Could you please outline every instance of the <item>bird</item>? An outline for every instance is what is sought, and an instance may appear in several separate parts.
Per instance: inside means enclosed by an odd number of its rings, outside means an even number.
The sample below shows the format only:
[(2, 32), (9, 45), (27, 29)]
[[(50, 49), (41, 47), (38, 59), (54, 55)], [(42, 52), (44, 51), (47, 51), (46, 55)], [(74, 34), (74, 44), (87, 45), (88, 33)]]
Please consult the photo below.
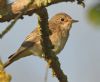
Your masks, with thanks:
[[(53, 50), (54, 53), (55, 51), (55, 55), (59, 54), (64, 48), (69, 36), (69, 33), (73, 23), (75, 23), (79, 21), (77, 20), (72, 19), (72, 17), (70, 17), (67, 13), (63, 12), (59, 13), (58, 13), (51, 18), (48, 22), (48, 27), (51, 32), (52, 33), (49, 37), (54, 47), (52, 50)], [(15, 53), (8, 57), (8, 60), (9, 61), (5, 62), (4, 67), (5, 68), (9, 65), (18, 60), (27, 56), (28, 56), (32, 55), (37, 56), (41, 58), (42, 58), (42, 57), (44, 53), (42, 49), (42, 46), (40, 40), (41, 40), (41, 36), (39, 31), (38, 29), (38, 25), (25, 39), (24, 41), (19, 48)]]

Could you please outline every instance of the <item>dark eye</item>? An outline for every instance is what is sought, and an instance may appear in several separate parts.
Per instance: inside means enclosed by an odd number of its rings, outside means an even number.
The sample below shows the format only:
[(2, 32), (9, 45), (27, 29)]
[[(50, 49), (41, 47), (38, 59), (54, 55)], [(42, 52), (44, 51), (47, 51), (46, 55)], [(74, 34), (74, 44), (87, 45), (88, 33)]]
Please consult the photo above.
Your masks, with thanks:
[(64, 18), (61, 18), (61, 21), (64, 21)]

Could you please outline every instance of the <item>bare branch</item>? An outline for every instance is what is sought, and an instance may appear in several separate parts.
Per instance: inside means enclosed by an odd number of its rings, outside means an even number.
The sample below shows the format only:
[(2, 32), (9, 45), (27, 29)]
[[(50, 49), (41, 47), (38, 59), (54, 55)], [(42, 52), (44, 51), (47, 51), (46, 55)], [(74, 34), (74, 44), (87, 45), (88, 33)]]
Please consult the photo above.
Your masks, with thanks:
[(41, 42), (42, 48), (45, 54), (44, 59), (45, 57), (45, 59), (48, 63), (50, 67), (51, 67), (54, 72), (56, 77), (58, 78), (59, 82), (68, 82), (67, 77), (63, 72), (60, 67), (60, 64), (58, 58), (53, 51), (52, 52), (53, 46), (51, 40), (49, 38), (50, 33), (51, 34), (48, 27), (48, 14), (46, 8), (44, 8), (38, 12), (36, 13), (39, 15), (39, 19), (38, 22), (40, 26), (41, 38)]
[(16, 1), (12, 3), (7, 5), (5, 9), (2, 9), (0, 12), (0, 22), (2, 22), (9, 21), (13, 19), (30, 3), (30, 1), (32, 1), (32, 6), (31, 4), (27, 11), (27, 12), (23, 14), (25, 15), (29, 15), (30, 16), (31, 15), (38, 10), (44, 7), (48, 7), (47, 6), (61, 2), (72, 2), (77, 1), (79, 5), (80, 4), (84, 4), (83, 1), (83, 0), (16, 0)]
[(10, 29), (14, 26), (17, 21), (23, 14), (27, 12), (26, 10), (28, 10), (29, 6), (33, 3), (31, 2), (25, 7), (24, 8), (20, 13), (20, 15), (19, 13), (11, 23), (12, 24), (8, 25), (6, 29), (1, 33), (0, 34), (0, 38), (2, 38), (6, 33), (10, 31)]

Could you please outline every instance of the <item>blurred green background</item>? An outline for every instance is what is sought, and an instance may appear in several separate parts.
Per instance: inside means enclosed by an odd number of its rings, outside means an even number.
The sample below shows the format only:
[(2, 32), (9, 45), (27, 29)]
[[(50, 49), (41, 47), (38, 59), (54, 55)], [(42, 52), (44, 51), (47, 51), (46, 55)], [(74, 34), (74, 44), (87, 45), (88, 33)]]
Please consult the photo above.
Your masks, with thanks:
[(100, 27), (100, 0), (99, 2), (92, 5), (88, 8), (87, 15), (88, 20), (93, 24), (99, 27)]

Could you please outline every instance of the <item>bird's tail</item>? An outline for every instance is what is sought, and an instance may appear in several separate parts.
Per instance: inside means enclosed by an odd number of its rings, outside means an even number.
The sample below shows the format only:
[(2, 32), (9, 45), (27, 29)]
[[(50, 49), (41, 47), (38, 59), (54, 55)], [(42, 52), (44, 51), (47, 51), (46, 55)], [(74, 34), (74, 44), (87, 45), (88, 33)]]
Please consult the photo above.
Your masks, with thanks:
[(4, 65), (4, 69), (5, 68), (12, 63), (11, 61), (10, 63), (9, 59)]
[(10, 56), (8, 57), (8, 61), (4, 64), (4, 68), (5, 68), (9, 65), (18, 60), (21, 58), (28, 56), (30, 56), (32, 53), (26, 49), (22, 49), (22, 51), (20, 48), (19, 50)]
[(5, 68), (12, 63), (13, 63), (13, 59), (12, 61), (14, 54), (12, 54), (9, 58), (8, 56), (8, 61), (4, 63), (4, 68)]

